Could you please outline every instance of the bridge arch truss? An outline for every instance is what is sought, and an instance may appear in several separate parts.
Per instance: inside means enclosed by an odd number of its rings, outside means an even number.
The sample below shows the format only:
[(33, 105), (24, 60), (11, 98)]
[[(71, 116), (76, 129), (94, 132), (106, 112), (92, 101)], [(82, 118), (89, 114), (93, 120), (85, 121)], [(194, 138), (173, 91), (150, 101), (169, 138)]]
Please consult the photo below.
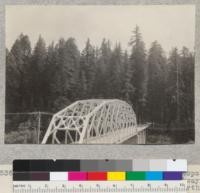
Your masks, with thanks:
[(138, 131), (136, 116), (134, 111), (130, 105), (124, 101), (116, 99), (92, 99), (88, 100), (80, 100), (75, 102), (69, 106), (55, 114), (52, 119), (42, 142), (43, 144), (49, 142), (51, 139), (51, 143), (64, 144), (114, 144), (121, 143), (126, 140), (133, 136), (138, 135), (139, 129)]

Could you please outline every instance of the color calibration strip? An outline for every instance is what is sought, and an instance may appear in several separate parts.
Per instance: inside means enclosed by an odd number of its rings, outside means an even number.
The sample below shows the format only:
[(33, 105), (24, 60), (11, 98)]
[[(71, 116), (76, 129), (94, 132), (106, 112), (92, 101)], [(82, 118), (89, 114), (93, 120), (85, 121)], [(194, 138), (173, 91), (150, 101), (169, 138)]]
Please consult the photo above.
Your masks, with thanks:
[(137, 171), (137, 172), (132, 171), (124, 172), (111, 172), (107, 171), (109, 172), (17, 172), (13, 173), (13, 180), (16, 181), (152, 181), (173, 180), (183, 180), (183, 173), (185, 172), (161, 172), (155, 171), (141, 172)]
[(93, 171), (101, 172), (104, 171), (157, 171), (182, 172), (186, 172), (187, 170), (187, 160), (181, 159), (171, 160), (173, 159), (164, 160), (166, 159), (159, 159), (147, 160), (137, 159), (135, 160), (55, 160), (57, 161), (49, 160), (14, 160), (13, 165), (13, 172), (45, 172), (43, 171), (51, 172), (55, 172), (78, 171), (88, 171), (86, 172)]

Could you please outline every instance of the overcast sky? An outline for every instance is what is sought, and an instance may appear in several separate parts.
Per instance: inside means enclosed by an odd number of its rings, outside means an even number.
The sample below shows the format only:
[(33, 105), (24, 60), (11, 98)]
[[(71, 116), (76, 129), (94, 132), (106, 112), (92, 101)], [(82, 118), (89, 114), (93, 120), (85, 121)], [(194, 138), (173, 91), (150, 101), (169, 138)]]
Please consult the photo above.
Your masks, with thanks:
[(121, 42), (123, 49), (127, 49), (131, 34), (135, 26), (139, 26), (147, 49), (153, 41), (157, 40), (162, 46), (167, 53), (171, 48), (177, 46), (180, 50), (184, 45), (193, 51), (194, 49), (195, 14), (195, 7), (192, 5), (177, 5), (133, 6), (54, 6), (26, 6), (18, 5), (16, 6), (6, 6), (6, 45), (10, 50), (10, 48), (20, 33), (27, 34), (31, 41), (33, 48), (40, 33), (45, 40), (47, 45), (53, 41), (57, 42), (62, 37), (66, 39), (70, 37), (74, 37), (79, 48), (83, 48), (87, 39), (90, 38), (92, 44), (100, 46), (101, 42), (104, 37), (111, 40), (113, 46), (117, 42)]

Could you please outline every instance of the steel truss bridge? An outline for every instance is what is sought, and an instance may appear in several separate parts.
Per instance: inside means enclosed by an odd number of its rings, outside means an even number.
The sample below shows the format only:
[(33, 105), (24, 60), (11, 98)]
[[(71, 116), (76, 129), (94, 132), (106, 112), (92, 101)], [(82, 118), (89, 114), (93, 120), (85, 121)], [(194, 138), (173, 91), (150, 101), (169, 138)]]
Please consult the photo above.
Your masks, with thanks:
[(136, 115), (134, 111), (131, 106), (127, 103), (121, 100), (115, 99), (91, 99), (89, 100), (80, 100), (75, 102), (64, 109), (53, 115), (52, 119), (47, 130), (42, 142), (42, 144), (48, 143), (57, 144), (117, 144), (122, 143), (127, 140), (133, 137), (137, 137), (137, 144), (145, 144), (146, 140), (146, 130), (149, 126), (149, 124), (137, 125)]

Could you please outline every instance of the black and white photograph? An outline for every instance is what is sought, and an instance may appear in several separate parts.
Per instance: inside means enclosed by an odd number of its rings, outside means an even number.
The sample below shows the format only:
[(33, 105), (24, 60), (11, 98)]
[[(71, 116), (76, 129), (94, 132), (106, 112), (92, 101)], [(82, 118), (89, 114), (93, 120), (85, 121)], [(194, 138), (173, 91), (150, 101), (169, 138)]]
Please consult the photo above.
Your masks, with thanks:
[(6, 88), (5, 105), (5, 144), (104, 144), (145, 145), (195, 144), (194, 103), (195, 52), (195, 5), (189, 5), (7, 5), (5, 11)]

